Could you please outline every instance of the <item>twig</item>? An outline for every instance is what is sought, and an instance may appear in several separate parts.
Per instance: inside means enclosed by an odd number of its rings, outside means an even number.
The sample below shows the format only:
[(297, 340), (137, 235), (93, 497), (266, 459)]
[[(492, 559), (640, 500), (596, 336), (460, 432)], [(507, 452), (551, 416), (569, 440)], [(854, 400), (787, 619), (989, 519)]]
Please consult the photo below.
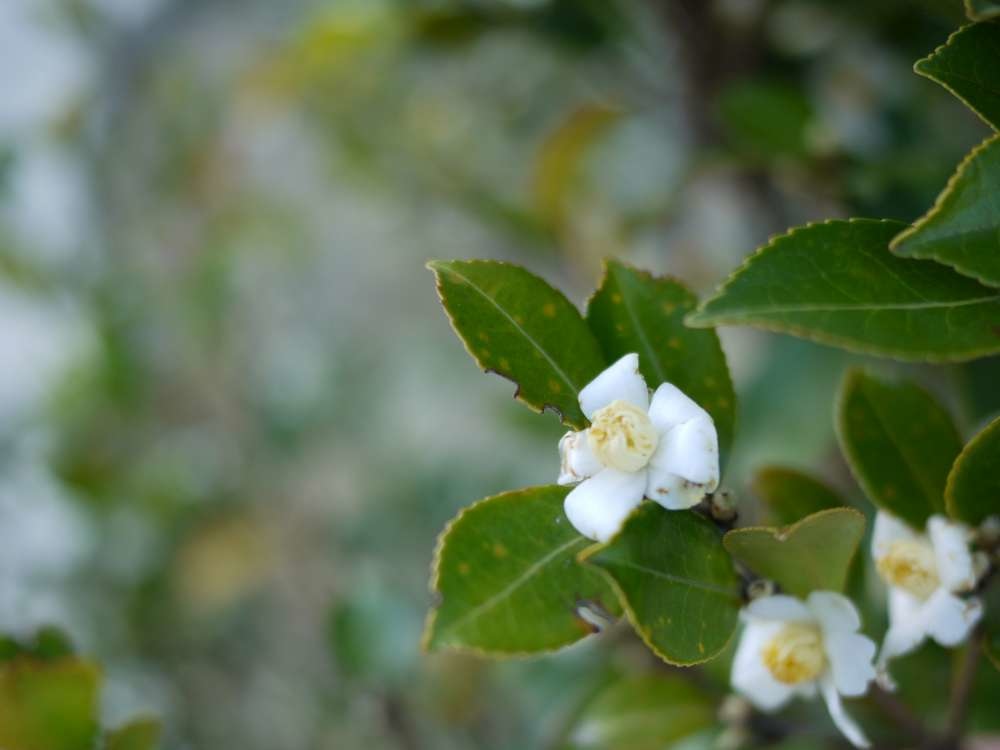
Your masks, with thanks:
[(922, 721), (912, 712), (906, 704), (901, 701), (894, 695), (875, 684), (869, 694), (871, 701), (895, 724), (915, 741), (924, 741), (928, 736), (928, 732)]
[(947, 737), (956, 742), (961, 736), (968, 711), (969, 702), (982, 650), (982, 641), (981, 632), (977, 629), (970, 638), (953, 678), (947, 730)]

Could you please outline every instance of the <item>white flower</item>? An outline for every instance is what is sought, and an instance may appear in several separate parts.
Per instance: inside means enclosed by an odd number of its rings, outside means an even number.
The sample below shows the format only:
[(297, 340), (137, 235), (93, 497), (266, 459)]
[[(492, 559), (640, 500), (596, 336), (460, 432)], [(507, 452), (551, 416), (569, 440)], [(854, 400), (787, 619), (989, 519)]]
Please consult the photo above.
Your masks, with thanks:
[(559, 484), (581, 483), (566, 496), (565, 511), (571, 523), (583, 536), (603, 542), (611, 538), (645, 496), (672, 510), (690, 508), (718, 486), (719, 470), (717, 433), (710, 415), (672, 384), (662, 383), (650, 399), (648, 388), (638, 369), (638, 355), (633, 353), (622, 357), (581, 390), (578, 403), (591, 423), (590, 429), (566, 433), (559, 443), (561, 462)]
[(958, 594), (974, 590), (978, 576), (969, 546), (971, 531), (963, 525), (939, 515), (932, 516), (927, 522), (927, 533), (919, 533), (891, 514), (879, 511), (875, 520), (872, 544), (872, 553), (878, 573), (888, 586), (889, 626), (879, 657), (879, 669), (887, 686), (892, 684), (884, 669), (891, 658), (911, 652), (929, 636), (943, 646), (952, 647), (965, 640), (982, 615), (982, 602), (976, 597), (962, 598)]
[(854, 746), (864, 748), (870, 745), (859, 726), (845, 713), (840, 696), (859, 696), (864, 694), (876, 674), (872, 662), (877, 647), (872, 640), (858, 633), (860, 617), (852, 602), (842, 595), (827, 591), (814, 591), (805, 602), (787, 595), (768, 596), (752, 601), (740, 614), (746, 625), (733, 662), (731, 680), (732, 686), (758, 708), (768, 712), (779, 709), (795, 696), (813, 698), (820, 691), (835, 725)]

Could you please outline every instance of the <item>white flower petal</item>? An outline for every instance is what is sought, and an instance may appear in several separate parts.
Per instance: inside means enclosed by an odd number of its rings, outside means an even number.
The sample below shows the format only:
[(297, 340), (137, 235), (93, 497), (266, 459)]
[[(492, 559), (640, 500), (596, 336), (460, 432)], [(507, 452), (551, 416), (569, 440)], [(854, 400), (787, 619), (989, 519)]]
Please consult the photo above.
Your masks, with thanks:
[(782, 683), (775, 679), (762, 660), (762, 652), (766, 644), (784, 625), (779, 622), (748, 622), (741, 637), (733, 662), (731, 676), (731, 685), (758, 708), (765, 711), (774, 711), (788, 702), (796, 693), (795, 687)]
[(846, 596), (830, 591), (815, 591), (810, 593), (807, 599), (807, 606), (821, 625), (825, 633), (838, 632), (855, 633), (860, 627), (861, 623), (860, 616), (855, 606)]
[(653, 423), (661, 434), (678, 425), (698, 417), (706, 417), (711, 423), (711, 418), (706, 411), (674, 385), (670, 383), (662, 383), (654, 393), (649, 408), (649, 416)]
[(902, 589), (891, 587), (888, 595), (889, 613), (889, 626), (879, 653), (877, 669), (881, 674), (880, 680), (887, 689), (893, 689), (892, 681), (886, 670), (888, 661), (894, 658), (911, 652), (923, 642), (927, 635), (922, 611), (923, 602)]
[(661, 433), (657, 447), (650, 459), (650, 464), (662, 470), (675, 474), (695, 483), (706, 486), (708, 491), (712, 491), (718, 486), (719, 472), (718, 440), (715, 426), (711, 419), (707, 415), (696, 417)]
[(837, 689), (841, 694), (849, 696), (860, 696), (866, 692), (869, 684), (876, 676), (876, 671), (872, 662), (876, 651), (876, 645), (871, 639), (861, 634), (840, 630), (832, 632), (824, 631), (824, 643), (833, 679)]
[(709, 490), (705, 486), (690, 482), (682, 477), (649, 464), (647, 468), (647, 483), (645, 495), (668, 510), (677, 510), (686, 509), (698, 504), (704, 497)]
[(982, 615), (982, 602), (974, 596), (964, 600), (941, 587), (924, 603), (921, 613), (923, 619), (925, 632), (941, 645), (948, 647), (957, 645), (965, 640)]
[(647, 385), (638, 368), (639, 364), (638, 355), (634, 353), (625, 355), (602, 372), (579, 392), (579, 402), (582, 410), (589, 420), (595, 412), (616, 400), (624, 400), (645, 411), (649, 408), (649, 397)]
[(760, 620), (785, 622), (798, 621), (815, 621), (815, 617), (802, 601), (794, 597), (786, 595), (775, 595), (756, 599), (750, 602), (744, 610), (747, 617)]
[(559, 449), (561, 461), (560, 475), (557, 481), (560, 485), (572, 484), (578, 482), (599, 472), (604, 467), (590, 449), (587, 430), (575, 432), (571, 431), (566, 433), (559, 441)]
[(976, 583), (976, 576), (974, 570), (973, 559), (969, 546), (971, 532), (962, 524), (951, 521), (940, 515), (935, 515), (929, 519), (927, 529), (934, 548), (939, 578), (943, 587), (953, 592), (966, 591), (973, 589)]
[(585, 480), (569, 493), (564, 502), (565, 513), (576, 530), (585, 537), (601, 542), (606, 542), (618, 531), (629, 514), (641, 502), (646, 482), (645, 472), (628, 473), (610, 469), (605, 469)]
[(892, 543), (899, 540), (912, 540), (920, 538), (924, 535), (919, 534), (901, 520), (889, 513), (881, 510), (877, 512), (874, 524), (872, 539), (872, 555), (876, 560), (883, 557), (887, 554)]
[(845, 711), (832, 676), (826, 675), (820, 682), (820, 689), (831, 717), (836, 727), (856, 748), (870, 748), (870, 743), (859, 726)]

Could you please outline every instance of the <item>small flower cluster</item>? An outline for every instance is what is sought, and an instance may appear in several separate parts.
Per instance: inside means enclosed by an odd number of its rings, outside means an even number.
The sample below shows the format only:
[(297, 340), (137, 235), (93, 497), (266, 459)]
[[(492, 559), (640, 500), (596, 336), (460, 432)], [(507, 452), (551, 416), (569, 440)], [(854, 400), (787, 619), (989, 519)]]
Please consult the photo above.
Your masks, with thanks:
[[(860, 632), (861, 620), (855, 605), (843, 595), (827, 591), (814, 591), (803, 601), (787, 595), (767, 595), (753, 600), (741, 613), (745, 626), (732, 666), (731, 686), (761, 711), (776, 711), (795, 697), (822, 697), (837, 728), (857, 748), (870, 746), (863, 732), (845, 711), (840, 697), (863, 696), (875, 679), (887, 689), (894, 687), (887, 670), (890, 659), (909, 653), (929, 637), (945, 647), (962, 643), (982, 616), (982, 601), (971, 595), (985, 569), (970, 549), (972, 530), (941, 516), (930, 517), (925, 530), (916, 530), (882, 510), (876, 517), (871, 552), (879, 575), (887, 585), (890, 624), (876, 662), (876, 644)], [(620, 530), (628, 515), (647, 497), (669, 510), (688, 509), (716, 490), (719, 480), (718, 438), (711, 416), (670, 382), (660, 385), (651, 396), (639, 369), (638, 354), (627, 354), (605, 370), (579, 393), (580, 406), (592, 425), (586, 430), (566, 433), (558, 444), (561, 458), (560, 484), (577, 484), (565, 499), (565, 514), (581, 535), (605, 543)]]

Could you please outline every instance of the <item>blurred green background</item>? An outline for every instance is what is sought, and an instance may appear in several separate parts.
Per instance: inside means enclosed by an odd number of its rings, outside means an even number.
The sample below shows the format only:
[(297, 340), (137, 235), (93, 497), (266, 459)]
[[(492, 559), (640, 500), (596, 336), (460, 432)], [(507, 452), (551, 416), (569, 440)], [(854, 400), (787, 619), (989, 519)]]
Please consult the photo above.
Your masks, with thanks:
[[(479, 374), (448, 327), (424, 264), (430, 258), (492, 257), (519, 261), (582, 303), (598, 281), (601, 257), (618, 256), (658, 273), (676, 274), (704, 294), (768, 235), (807, 221), (851, 215), (913, 219), (927, 209), (964, 152), (986, 135), (985, 127), (943, 89), (912, 74), (911, 66), (963, 22), (959, 0), (58, 0), (3, 0), (0, 20), (0, 633), (23, 636), (55, 624), (104, 669), (101, 717), (112, 726), (141, 711), (163, 716), (165, 747), (294, 750), (306, 748), (562, 748), (569, 742), (575, 713), (609, 673), (648, 667), (650, 656), (622, 630), (538, 661), (489, 664), (468, 656), (419, 653), (435, 535), (459, 508), (491, 493), (556, 479), (558, 422), (513, 403), (511, 383)], [(756, 513), (746, 485), (755, 469), (772, 462), (815, 469), (856, 498), (832, 439), (831, 400), (849, 355), (790, 339), (731, 329), (722, 333), (741, 401), (737, 442), (723, 483), (740, 495), (746, 518)], [(947, 397), (966, 431), (998, 408), (995, 361), (912, 372)]]

